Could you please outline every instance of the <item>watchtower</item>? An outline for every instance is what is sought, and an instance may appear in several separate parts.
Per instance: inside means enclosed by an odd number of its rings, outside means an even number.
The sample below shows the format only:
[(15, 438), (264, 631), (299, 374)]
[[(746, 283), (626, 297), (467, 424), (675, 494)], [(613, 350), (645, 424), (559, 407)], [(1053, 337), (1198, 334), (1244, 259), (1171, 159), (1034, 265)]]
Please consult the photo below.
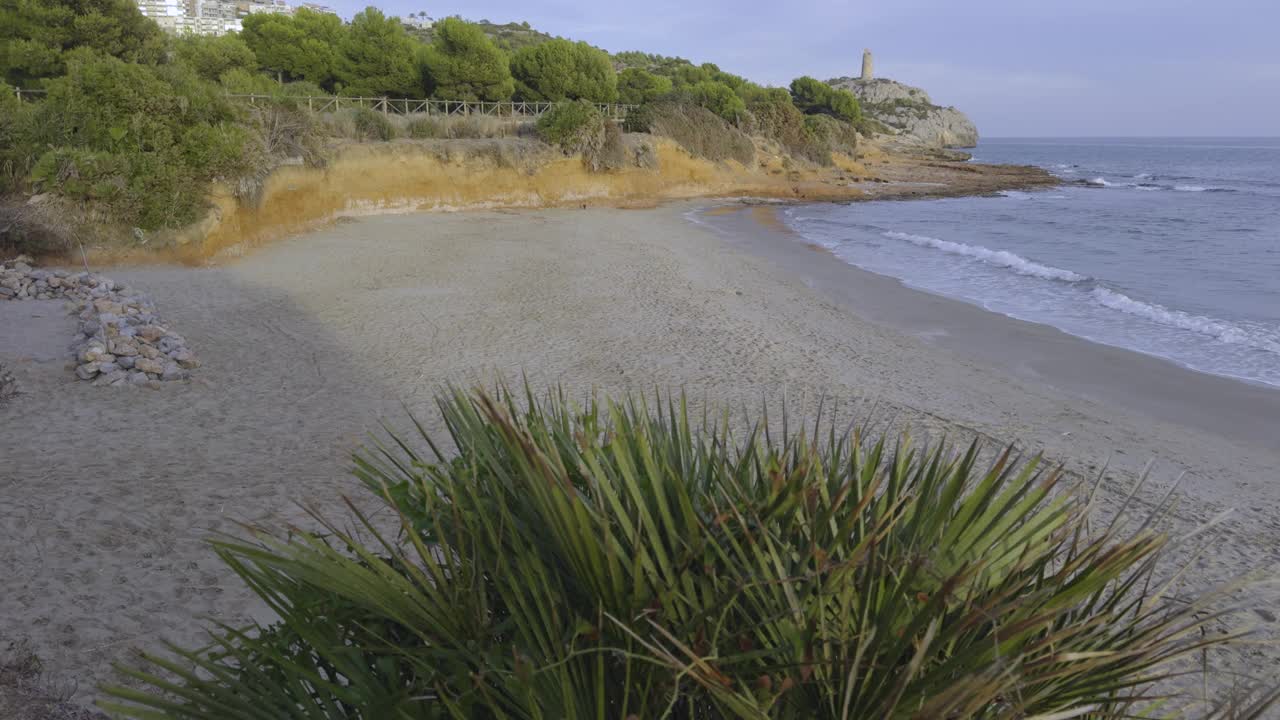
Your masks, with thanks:
[(865, 49), (862, 57), (861, 80), (866, 81), (873, 79), (873, 58), (872, 53), (869, 49)]

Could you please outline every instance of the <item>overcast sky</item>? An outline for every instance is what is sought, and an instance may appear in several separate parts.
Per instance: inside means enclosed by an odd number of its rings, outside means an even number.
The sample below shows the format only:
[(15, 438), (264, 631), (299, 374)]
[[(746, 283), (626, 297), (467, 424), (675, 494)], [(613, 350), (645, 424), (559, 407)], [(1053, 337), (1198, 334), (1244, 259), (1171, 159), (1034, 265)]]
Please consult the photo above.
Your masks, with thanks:
[[(864, 46), (875, 52), (877, 75), (924, 87), (937, 103), (954, 105), (970, 114), (984, 136), (1229, 135), (1280, 136), (1280, 0), (839, 0), (631, 0), (627, 2), (551, 0), (483, 0), (434, 6), (425, 0), (382, 0), (375, 4), (391, 15), (425, 10), (433, 17), (453, 15), (499, 22), (526, 20), (544, 32), (587, 41), (611, 51), (635, 49), (717, 63), (721, 68), (763, 83), (782, 85), (802, 73), (822, 78), (857, 74)], [(329, 0), (345, 17), (371, 3), (360, 0)]]

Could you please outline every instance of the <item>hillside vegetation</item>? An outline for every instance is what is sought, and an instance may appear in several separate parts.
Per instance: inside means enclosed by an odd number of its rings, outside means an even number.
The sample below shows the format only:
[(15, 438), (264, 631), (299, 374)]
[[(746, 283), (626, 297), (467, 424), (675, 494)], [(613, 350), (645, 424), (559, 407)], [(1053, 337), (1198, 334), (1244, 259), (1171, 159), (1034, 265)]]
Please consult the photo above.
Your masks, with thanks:
[[(586, 43), (551, 37), (520, 24), (499, 25), (446, 18), (427, 30), (414, 29), (370, 6), (346, 23), (336, 16), (299, 9), (295, 15), (257, 14), (245, 19), (242, 33), (220, 37), (169, 36), (140, 14), (131, 0), (44, 0), (0, 7), (0, 193), (8, 198), (9, 216), (33, 193), (55, 206), (61, 223), (123, 227), (131, 237), (192, 224), (207, 211), (210, 184), (220, 180), (250, 199), (270, 170), (283, 162), (324, 163), (326, 144), (335, 139), (385, 141), (401, 137), (452, 137), (490, 134), (424, 118), (401, 122), (364, 109), (317, 115), (290, 97), (327, 95), (480, 101), (615, 102), (635, 106), (624, 128), (631, 132), (673, 132), (690, 149), (732, 146), (734, 151), (713, 154), (750, 163), (742, 136), (771, 141), (798, 161), (829, 166), (833, 149), (852, 151), (861, 117), (855, 97), (808, 78), (797, 79), (789, 89), (765, 87), (712, 65), (634, 52), (611, 55)], [(41, 250), (27, 222), (7, 222), (0, 244)], [(599, 129), (593, 147), (619, 135), (619, 129), (587, 107), (577, 121)], [(271, 95), (277, 102), (250, 105), (227, 94)], [(13, 89), (40, 91), (18, 99)]]

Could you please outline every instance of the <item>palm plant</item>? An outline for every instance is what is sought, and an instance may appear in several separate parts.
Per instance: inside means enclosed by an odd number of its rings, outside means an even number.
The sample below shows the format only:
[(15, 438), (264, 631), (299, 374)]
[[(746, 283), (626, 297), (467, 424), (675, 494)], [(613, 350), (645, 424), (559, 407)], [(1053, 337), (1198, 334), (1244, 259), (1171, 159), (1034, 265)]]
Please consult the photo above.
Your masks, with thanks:
[[(280, 616), (271, 626), (217, 627), (210, 647), (146, 656), (145, 668), (122, 668), (135, 687), (108, 687), (110, 711), (136, 718), (1015, 718), (1132, 717), (1153, 699), (1147, 689), (1173, 672), (1170, 662), (1231, 638), (1201, 633), (1216, 616), (1203, 600), (1171, 603), (1154, 570), (1167, 538), (1153, 529), (1085, 531), (1088, 500), (1060, 486), (1063, 474), (1005, 452), (982, 471), (976, 445), (957, 453), (940, 444), (915, 450), (905, 436), (893, 446), (818, 422), (772, 435), (767, 417), (739, 441), (724, 418), (691, 420), (684, 398), (572, 404), (559, 392), (544, 398), (454, 390), (441, 397), (440, 407), (456, 452), (447, 452), (418, 425), (429, 454), (395, 434), (356, 457), (355, 473), (394, 513), (393, 526), (349, 503), (356, 528), (347, 531), (315, 514), (325, 531), (218, 541), (215, 552)], [(1239, 714), (1263, 712), (1263, 701)]]

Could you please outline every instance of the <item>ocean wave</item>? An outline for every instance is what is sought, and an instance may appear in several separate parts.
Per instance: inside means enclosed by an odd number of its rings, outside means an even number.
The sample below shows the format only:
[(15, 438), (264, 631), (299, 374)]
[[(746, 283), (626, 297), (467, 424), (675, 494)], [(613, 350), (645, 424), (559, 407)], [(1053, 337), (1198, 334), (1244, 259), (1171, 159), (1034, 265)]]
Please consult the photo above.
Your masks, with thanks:
[(1097, 177), (1095, 178), (1084, 181), (1086, 185), (1098, 187), (1112, 187), (1114, 184), (1101, 177)]
[(1208, 187), (1196, 185), (1177, 185), (1172, 188), (1172, 190), (1180, 192), (1237, 192), (1234, 190), (1229, 188), (1213, 187)]
[(1024, 200), (1032, 198), (1032, 195), (1028, 192), (1012, 190), (1005, 190), (997, 192), (998, 195), (1008, 198)]
[(1067, 282), (1080, 282), (1090, 279), (1071, 271), (1037, 263), (1005, 250), (996, 250), (919, 235), (895, 231), (887, 231), (882, 234), (887, 237), (906, 241), (919, 246), (933, 248), (947, 253), (969, 257), (998, 267), (1002, 267), (1023, 275)]
[(1092, 292), (1095, 300), (1103, 306), (1131, 315), (1147, 319), (1166, 326), (1194, 332), (1212, 337), (1224, 343), (1242, 345), (1273, 353), (1280, 354), (1280, 333), (1269, 332), (1261, 328), (1249, 329), (1227, 321), (1192, 314), (1167, 308), (1158, 304), (1136, 300), (1122, 293), (1103, 287), (1095, 287)]

